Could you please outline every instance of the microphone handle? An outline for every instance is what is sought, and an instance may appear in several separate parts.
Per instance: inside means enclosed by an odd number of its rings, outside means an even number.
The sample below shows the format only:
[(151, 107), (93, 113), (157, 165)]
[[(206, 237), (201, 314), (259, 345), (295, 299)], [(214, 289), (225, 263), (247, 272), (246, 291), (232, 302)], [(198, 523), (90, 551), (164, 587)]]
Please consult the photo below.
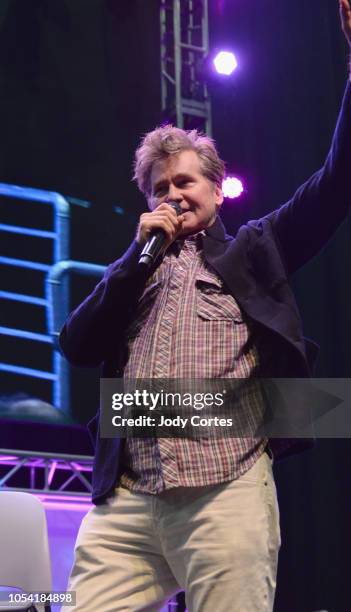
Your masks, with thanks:
[[(159, 254), (166, 239), (166, 235), (164, 231), (160, 229), (153, 232), (151, 236), (145, 245), (139, 259), (139, 265), (145, 265), (149, 268), (155, 261)], [(170, 206), (175, 210), (178, 217), (181, 213), (181, 207), (176, 201), (166, 202)]]

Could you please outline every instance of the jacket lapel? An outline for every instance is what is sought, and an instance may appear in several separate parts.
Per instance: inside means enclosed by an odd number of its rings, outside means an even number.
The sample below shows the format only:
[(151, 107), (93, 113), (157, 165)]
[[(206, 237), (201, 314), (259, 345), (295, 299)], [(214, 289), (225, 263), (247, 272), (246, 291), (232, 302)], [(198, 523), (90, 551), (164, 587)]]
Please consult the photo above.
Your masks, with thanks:
[[(204, 238), (204, 253), (205, 259), (224, 281), (228, 289), (246, 315), (255, 322), (259, 323), (282, 338), (297, 350), (306, 364), (306, 357), (300, 322), (297, 310), (294, 317), (294, 303), (291, 295), (290, 299), (292, 303), (288, 303), (291, 290), (286, 282), (284, 300), (274, 299), (274, 295), (265, 288), (261, 278), (256, 278), (250, 260), (247, 245), (247, 232), (241, 228), (235, 238), (227, 235), (221, 220), (217, 217), (215, 224), (206, 230)], [(270, 279), (272, 287), (277, 279)]]

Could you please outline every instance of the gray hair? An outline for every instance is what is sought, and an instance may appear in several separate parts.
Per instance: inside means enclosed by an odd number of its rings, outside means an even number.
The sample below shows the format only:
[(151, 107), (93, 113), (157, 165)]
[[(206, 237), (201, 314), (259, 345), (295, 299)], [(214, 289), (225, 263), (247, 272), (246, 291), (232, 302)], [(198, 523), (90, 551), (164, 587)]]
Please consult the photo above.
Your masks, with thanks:
[(199, 158), (201, 171), (206, 178), (221, 188), (225, 170), (224, 162), (220, 159), (213, 139), (199, 132), (195, 129), (191, 130), (184, 130), (168, 124), (157, 128), (150, 132), (146, 133), (135, 153), (134, 168), (134, 173), (133, 178), (136, 182), (141, 192), (148, 198), (151, 194), (151, 175), (153, 164), (185, 150), (192, 150), (196, 152)]

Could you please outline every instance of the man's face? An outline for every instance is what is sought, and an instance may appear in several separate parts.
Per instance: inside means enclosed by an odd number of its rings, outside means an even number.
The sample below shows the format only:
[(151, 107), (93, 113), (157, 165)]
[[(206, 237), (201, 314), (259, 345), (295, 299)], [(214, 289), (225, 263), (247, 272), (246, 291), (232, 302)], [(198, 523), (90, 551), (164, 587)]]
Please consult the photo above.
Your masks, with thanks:
[(184, 218), (182, 236), (197, 233), (213, 224), (218, 210), (223, 201), (223, 195), (221, 189), (205, 177), (201, 172), (200, 161), (196, 152), (192, 150), (186, 150), (153, 164), (151, 175), (151, 196), (149, 200), (149, 206), (152, 211), (162, 203), (169, 201), (175, 201), (180, 204)]

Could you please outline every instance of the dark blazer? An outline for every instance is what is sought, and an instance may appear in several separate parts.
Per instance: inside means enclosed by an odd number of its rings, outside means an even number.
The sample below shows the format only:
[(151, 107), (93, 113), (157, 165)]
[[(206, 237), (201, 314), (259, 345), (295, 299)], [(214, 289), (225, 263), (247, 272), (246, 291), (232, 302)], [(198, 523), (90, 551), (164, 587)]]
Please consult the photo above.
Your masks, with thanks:
[[(235, 298), (245, 315), (259, 332), (259, 336), (271, 354), (262, 363), (262, 376), (297, 378), (307, 377), (311, 375), (317, 348), (315, 344), (303, 338), (301, 321), (289, 281), (290, 276), (321, 250), (347, 214), (351, 200), (350, 189), (351, 157), (351, 87), (348, 83), (331, 148), (323, 167), (301, 186), (286, 204), (261, 219), (251, 221), (240, 227), (235, 237), (228, 236), (219, 218), (205, 233), (203, 246), (205, 259), (223, 280), (228, 290)], [(107, 377), (122, 376), (126, 357), (125, 329), (132, 320), (146, 280), (140, 272), (137, 263), (142, 248), (134, 241), (124, 255), (108, 267), (103, 278), (88, 297), (69, 317), (61, 332), (60, 342), (63, 353), (73, 365), (88, 367), (102, 366), (102, 376)], [(116, 485), (123, 441), (119, 439), (100, 439), (98, 435), (98, 417), (87, 426), (96, 441), (93, 480), (93, 501), (100, 504)], [(299, 451), (311, 445), (307, 440), (271, 440), (272, 451), (277, 458)]]

